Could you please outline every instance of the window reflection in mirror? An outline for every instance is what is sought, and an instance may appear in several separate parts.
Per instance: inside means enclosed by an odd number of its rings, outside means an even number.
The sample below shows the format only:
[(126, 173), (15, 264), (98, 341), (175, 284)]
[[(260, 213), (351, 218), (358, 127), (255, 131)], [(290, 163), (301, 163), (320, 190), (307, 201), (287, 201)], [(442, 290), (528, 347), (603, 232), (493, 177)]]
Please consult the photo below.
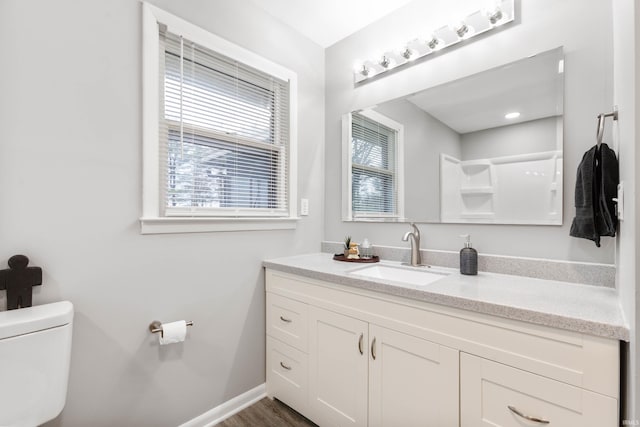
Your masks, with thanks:
[(404, 221), (403, 158), (403, 125), (375, 111), (366, 110), (345, 115), (343, 124), (346, 155), (349, 161), (345, 175), (348, 183), (345, 187), (350, 189), (347, 217), (354, 220)]
[[(380, 104), (372, 108), (344, 116), (349, 125), (343, 125), (343, 152), (351, 161), (342, 163), (349, 178), (343, 182), (344, 220), (361, 220), (515, 224), (562, 224), (562, 168), (564, 67), (562, 47), (540, 54)], [(393, 188), (387, 171), (369, 170), (371, 166), (353, 156), (353, 122), (369, 119), (368, 135), (376, 136), (375, 129), (390, 123), (389, 129), (402, 129), (402, 149), (404, 153), (397, 161), (404, 167), (396, 169), (397, 181), (403, 184)], [(357, 149), (383, 152), (382, 145), (360, 141)], [(364, 209), (362, 203), (376, 202)], [(357, 169), (362, 162), (365, 172)], [(391, 193), (401, 191), (395, 199)]]

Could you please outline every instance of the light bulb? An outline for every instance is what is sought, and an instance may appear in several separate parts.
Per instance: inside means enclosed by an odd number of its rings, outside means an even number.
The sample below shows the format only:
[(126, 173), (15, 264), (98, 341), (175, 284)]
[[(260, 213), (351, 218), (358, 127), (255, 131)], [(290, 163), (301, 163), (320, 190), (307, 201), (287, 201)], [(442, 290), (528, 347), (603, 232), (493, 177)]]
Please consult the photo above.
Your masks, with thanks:
[(432, 50), (438, 50), (442, 47), (440, 42), (436, 37), (432, 37), (427, 43), (428, 47)]
[(462, 39), (463, 39), (469, 36), (469, 28), (466, 24), (462, 23), (458, 25), (454, 27), (453, 27), (457, 35)]
[(503, 18), (503, 14), (501, 10), (498, 8), (496, 8), (493, 13), (492, 12), (489, 16), (489, 21), (490, 21), (492, 25), (500, 25), (499, 21)]

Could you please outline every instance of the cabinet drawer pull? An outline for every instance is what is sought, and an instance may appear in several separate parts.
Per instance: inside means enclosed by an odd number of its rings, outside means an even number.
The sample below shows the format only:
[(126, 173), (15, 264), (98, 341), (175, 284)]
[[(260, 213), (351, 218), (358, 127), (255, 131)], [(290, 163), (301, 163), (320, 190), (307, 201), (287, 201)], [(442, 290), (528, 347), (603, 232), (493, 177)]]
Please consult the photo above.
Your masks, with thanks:
[(292, 369), (291, 367), (286, 365), (281, 361), (280, 364), (281, 367), (287, 370), (291, 370)]
[(375, 349), (376, 339), (374, 336), (371, 346), (371, 353), (373, 360), (376, 360), (376, 351)]
[(508, 409), (515, 414), (527, 420), (538, 423), (543, 424), (548, 424), (551, 422), (550, 421), (532, 416), (527, 415), (521, 412), (516, 408), (510, 405), (507, 405)]
[(287, 323), (291, 323), (293, 321), (290, 319), (288, 319), (282, 316), (280, 316), (280, 320)]
[(358, 347), (360, 354), (363, 355), (363, 339), (364, 335), (365, 334), (361, 333), (359, 338)]

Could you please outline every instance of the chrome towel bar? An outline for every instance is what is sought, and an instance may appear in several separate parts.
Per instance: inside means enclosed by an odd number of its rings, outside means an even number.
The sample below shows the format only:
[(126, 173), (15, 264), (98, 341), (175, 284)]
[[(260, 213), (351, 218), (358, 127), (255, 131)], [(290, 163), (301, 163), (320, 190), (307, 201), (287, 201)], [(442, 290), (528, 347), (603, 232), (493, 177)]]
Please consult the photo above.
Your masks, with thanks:
[(618, 121), (618, 112), (615, 106), (613, 112), (609, 113), (602, 113), (597, 116), (598, 121), (597, 128), (597, 146), (600, 147), (602, 140), (604, 132), (605, 120), (608, 117), (612, 117), (614, 121)]

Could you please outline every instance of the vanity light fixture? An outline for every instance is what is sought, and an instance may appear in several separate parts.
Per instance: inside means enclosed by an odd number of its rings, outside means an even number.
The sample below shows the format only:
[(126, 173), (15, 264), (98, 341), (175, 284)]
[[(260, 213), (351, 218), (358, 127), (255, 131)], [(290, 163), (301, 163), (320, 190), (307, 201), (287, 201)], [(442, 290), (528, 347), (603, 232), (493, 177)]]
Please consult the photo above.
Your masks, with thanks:
[(413, 60), (414, 54), (412, 50), (407, 47), (403, 52), (402, 50), (396, 51), (391, 51), (385, 52), (381, 64), (385, 69), (390, 69), (406, 63), (411, 60)]
[(434, 37), (430, 40), (429, 40), (427, 44), (430, 49), (433, 50), (439, 50), (442, 46), (442, 45), (438, 39)]
[(469, 32), (469, 28), (466, 24), (462, 23), (462, 24), (458, 26), (455, 30), (456, 34), (461, 38), (467, 38), (470, 36)]
[(451, 25), (446, 25), (434, 31), (434, 37), (436, 37), (438, 41), (438, 50), (448, 46), (452, 45), (462, 40), (462, 38), (458, 35), (457, 28)]
[(502, 19), (503, 15), (501, 10), (499, 9), (501, 8), (497, 8), (489, 17), (489, 19), (490, 23), (494, 25), (499, 21)]
[(410, 60), (413, 60), (426, 54), (431, 52), (433, 48), (429, 46), (428, 41), (419, 39), (415, 39), (407, 43), (406, 49), (410, 50), (412, 55)]
[(510, 22), (514, 21), (515, 9), (515, 0), (495, 0), (495, 8), (478, 10), (468, 15), (453, 26), (448, 25), (434, 30), (430, 38), (424, 39), (416, 39), (409, 42), (402, 48), (385, 52), (381, 59), (365, 61), (362, 65), (354, 70), (354, 77), (355, 83), (359, 83), (374, 76), (409, 63), (419, 58), (424, 57), (434, 52), (467, 40)]

